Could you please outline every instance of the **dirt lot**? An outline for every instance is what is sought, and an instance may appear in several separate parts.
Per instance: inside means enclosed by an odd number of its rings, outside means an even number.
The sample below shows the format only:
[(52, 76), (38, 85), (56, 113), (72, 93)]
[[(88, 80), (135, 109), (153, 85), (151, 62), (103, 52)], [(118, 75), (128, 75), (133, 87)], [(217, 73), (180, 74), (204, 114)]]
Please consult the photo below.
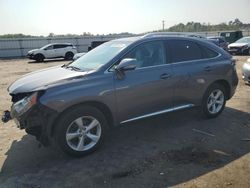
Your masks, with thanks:
[[(86, 157), (78, 159), (70, 158), (51, 148), (39, 148), (35, 138), (25, 134), (25, 132), (17, 129), (13, 121), (0, 125), (0, 187), (36, 188), (59, 187), (137, 187), (168, 187), (172, 186), (183, 187), (250, 187), (250, 141), (243, 141), (242, 139), (250, 138), (250, 86), (245, 85), (241, 79), (241, 67), (247, 56), (237, 56), (237, 67), (240, 80), (235, 96), (227, 104), (224, 112), (218, 118), (209, 120), (203, 119), (199, 114), (197, 109), (183, 111), (164, 115), (132, 123), (112, 130), (104, 145), (96, 152)], [(0, 113), (9, 108), (11, 104), (6, 88), (15, 80), (26, 73), (39, 69), (65, 63), (61, 61), (50, 61), (46, 63), (34, 63), (24, 60), (0, 60)], [(207, 132), (215, 136), (205, 135), (192, 130), (195, 129)]]

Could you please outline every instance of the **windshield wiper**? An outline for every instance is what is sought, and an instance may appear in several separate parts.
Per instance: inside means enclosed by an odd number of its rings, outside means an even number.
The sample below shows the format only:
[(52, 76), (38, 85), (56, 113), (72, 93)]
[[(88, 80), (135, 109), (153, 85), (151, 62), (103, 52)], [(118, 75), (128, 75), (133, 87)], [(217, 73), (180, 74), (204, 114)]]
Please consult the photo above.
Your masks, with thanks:
[(73, 62), (70, 62), (70, 63), (62, 65), (61, 67), (64, 68), (68, 69), (69, 68), (76, 71), (81, 71), (81, 69), (72, 65), (69, 65)]
[(70, 65), (64, 67), (68, 69), (69, 68), (76, 71), (81, 71), (81, 69), (77, 67)]

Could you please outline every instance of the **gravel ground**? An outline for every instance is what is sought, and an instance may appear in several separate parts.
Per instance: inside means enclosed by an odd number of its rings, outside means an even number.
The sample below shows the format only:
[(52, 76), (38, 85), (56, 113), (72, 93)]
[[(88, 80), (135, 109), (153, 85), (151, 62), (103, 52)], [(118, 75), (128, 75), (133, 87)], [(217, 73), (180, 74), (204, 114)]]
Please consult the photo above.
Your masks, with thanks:
[[(46, 148), (40, 147), (34, 137), (27, 135), (24, 131), (17, 129), (13, 121), (0, 125), (0, 187), (36, 188), (59, 187), (105, 187), (109, 188), (122, 187), (126, 188), (131, 187), (139, 188), (144, 187), (227, 187), (250, 187), (250, 141), (245, 141), (241, 139), (250, 139), (250, 86), (244, 84), (241, 78), (241, 66), (248, 56), (237, 56), (237, 67), (240, 82), (235, 95), (227, 104), (225, 110), (218, 118), (208, 120), (201, 117), (197, 109), (187, 110), (167, 114), (128, 124), (111, 130), (103, 146), (96, 152), (84, 158), (74, 159), (64, 155), (50, 147)], [(15, 60), (0, 60), (0, 113), (9, 108), (11, 104), (6, 89), (12, 82), (28, 72), (47, 67), (66, 63), (61, 60), (42, 63), (29, 62), (25, 58)], [(207, 135), (194, 131), (194, 129), (204, 131), (215, 136)]]

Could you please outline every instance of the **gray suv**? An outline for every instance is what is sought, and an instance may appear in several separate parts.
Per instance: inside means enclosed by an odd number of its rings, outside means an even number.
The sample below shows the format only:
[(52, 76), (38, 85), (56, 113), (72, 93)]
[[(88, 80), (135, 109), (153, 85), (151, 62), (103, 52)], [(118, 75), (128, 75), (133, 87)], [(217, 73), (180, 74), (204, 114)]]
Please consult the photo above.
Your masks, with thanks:
[(140, 37), (134, 37), (115, 40), (105, 43), (89, 52), (72, 63), (54, 67), (28, 74), (13, 83), (8, 89), (12, 99), (11, 116), (15, 121), (18, 127), (35, 136), (45, 146), (54, 143), (63, 151), (73, 156), (82, 156), (96, 150), (101, 144), (108, 129), (114, 126), (165, 113), (198, 106), (206, 117), (213, 118), (217, 116), (223, 111), (226, 101), (232, 97), (238, 84), (238, 79), (235, 67), (235, 62), (228, 53), (205, 39), (189, 36), (175, 36), (162, 33), (158, 34), (153, 33)]

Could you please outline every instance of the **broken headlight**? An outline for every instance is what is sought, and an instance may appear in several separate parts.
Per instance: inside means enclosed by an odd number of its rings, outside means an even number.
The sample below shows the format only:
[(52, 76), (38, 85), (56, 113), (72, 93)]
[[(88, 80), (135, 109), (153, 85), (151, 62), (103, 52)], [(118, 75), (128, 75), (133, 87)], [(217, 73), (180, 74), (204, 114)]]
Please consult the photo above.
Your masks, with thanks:
[(19, 114), (17, 115), (21, 115), (28, 111), (31, 107), (37, 103), (37, 100), (38, 92), (37, 92), (33, 93), (33, 94), (22, 99), (15, 103), (14, 104), (13, 106), (14, 110)]

